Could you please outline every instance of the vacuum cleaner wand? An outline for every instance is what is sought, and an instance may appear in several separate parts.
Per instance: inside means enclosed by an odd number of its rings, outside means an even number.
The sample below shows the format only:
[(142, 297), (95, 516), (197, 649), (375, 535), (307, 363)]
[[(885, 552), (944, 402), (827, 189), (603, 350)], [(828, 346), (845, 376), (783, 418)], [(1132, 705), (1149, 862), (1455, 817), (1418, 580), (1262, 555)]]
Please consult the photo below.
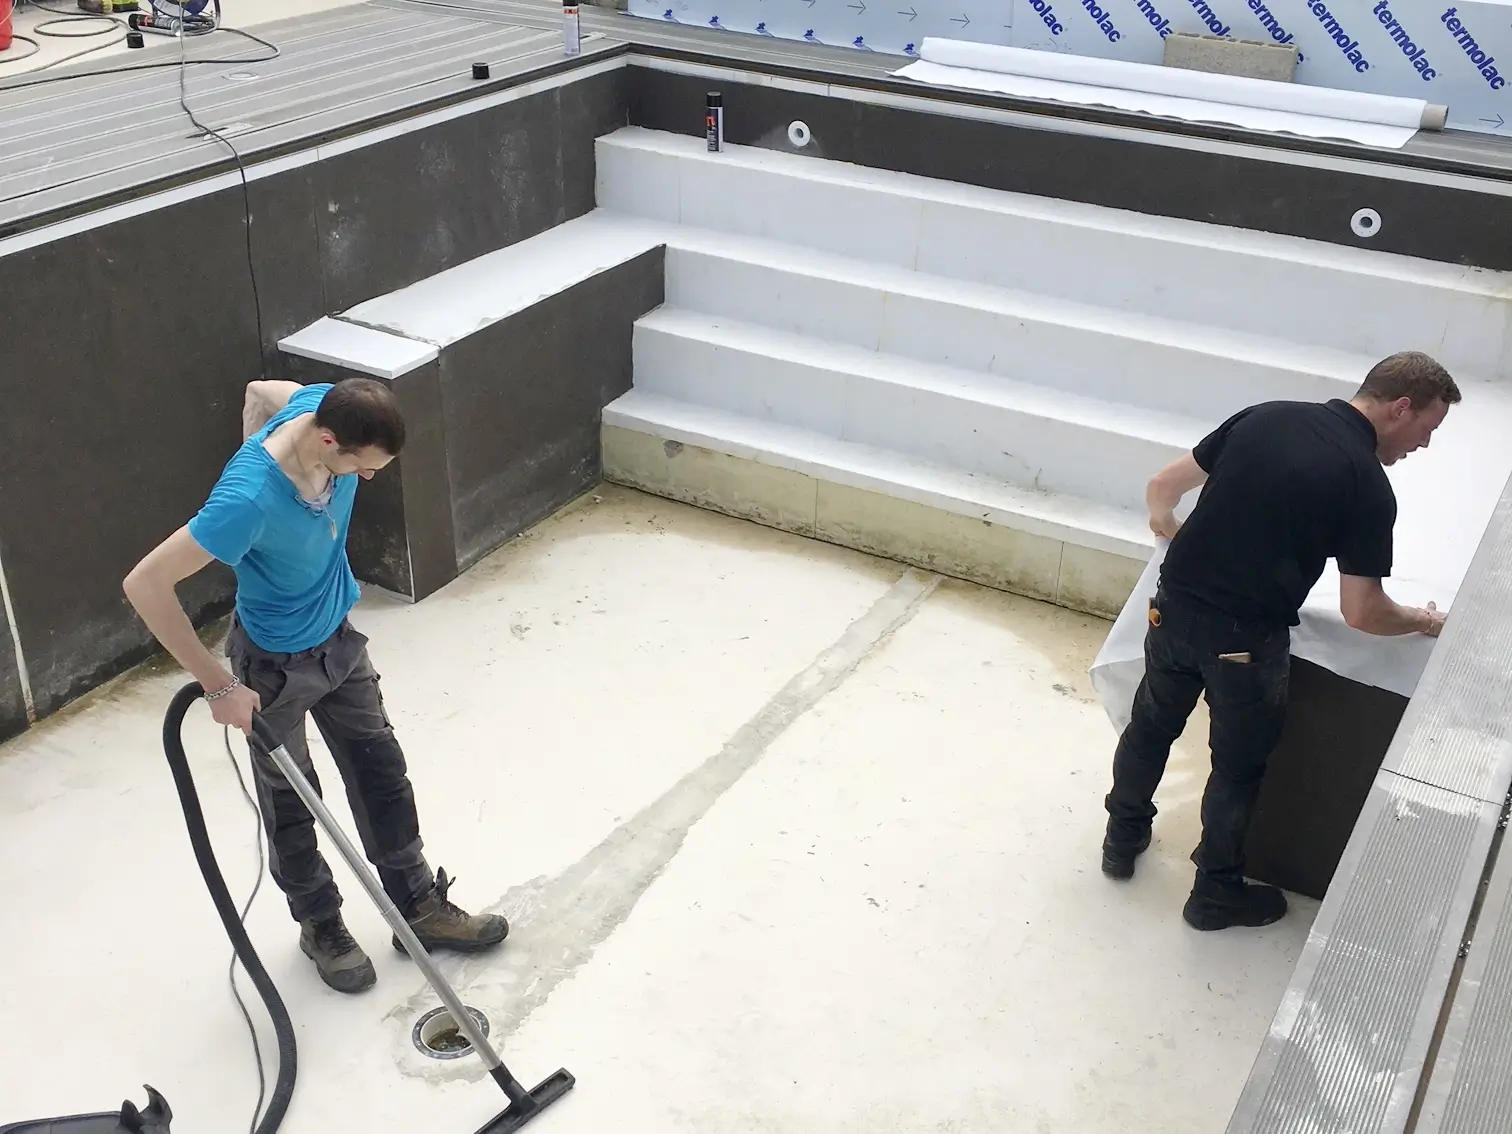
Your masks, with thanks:
[(560, 1069), (531, 1090), (524, 1088), (509, 1071), (386, 892), (368, 864), (298, 768), (285, 746), (262, 717), (253, 715), (253, 730), (257, 743), (267, 753), (323, 829), (334, 842), (342, 856), (450, 1014), (509, 1100), (508, 1107), (478, 1130), (476, 1134), (506, 1134), (521, 1127), (573, 1088), (576, 1079), (565, 1069)]
[[(516, 1131), (574, 1087), (574, 1077), (562, 1068), (531, 1090), (526, 1090), (507, 1069), (364, 861), (265, 721), (253, 716), (255, 740), (268, 754), (336, 845), (413, 960), (418, 965), (509, 1100), (508, 1106), (480, 1129), (476, 1134), (506, 1134)], [(283, 1120), (293, 1096), (297, 1071), (297, 1050), (293, 1025), (276, 987), (267, 973), (245, 929), (214, 856), (181, 735), (183, 721), (191, 705), (204, 695), (201, 687), (192, 681), (175, 694), (164, 717), (163, 736), (165, 753), (179, 796), (194, 853), (207, 887), (237, 955), (268, 1010), (278, 1042), (279, 1071), (274, 1089), (254, 1134), (275, 1134)], [(128, 1100), (119, 1111), (30, 1120), (0, 1125), (1, 1134), (169, 1134), (172, 1113), (164, 1097), (148, 1086), (149, 1106), (140, 1110)]]

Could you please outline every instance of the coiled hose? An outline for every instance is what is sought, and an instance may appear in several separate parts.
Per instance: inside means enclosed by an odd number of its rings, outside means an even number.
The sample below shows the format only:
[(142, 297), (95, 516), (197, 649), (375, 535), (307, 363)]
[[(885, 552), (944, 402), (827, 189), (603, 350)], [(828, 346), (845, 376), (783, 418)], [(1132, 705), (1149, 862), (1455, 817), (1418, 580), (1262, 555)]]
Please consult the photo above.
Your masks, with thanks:
[(207, 887), (236, 954), (258, 992), (271, 1018), (278, 1045), (278, 1075), (264, 1114), (255, 1129), (256, 1134), (272, 1134), (280, 1127), (292, 1098), (297, 1072), (297, 1053), (293, 1025), (279, 993), (265, 969), (243, 925), (214, 855), (181, 737), (183, 722), (191, 705), (203, 696), (203, 688), (193, 681), (179, 690), (170, 703), (163, 723), (163, 746), (178, 792), (194, 854)]

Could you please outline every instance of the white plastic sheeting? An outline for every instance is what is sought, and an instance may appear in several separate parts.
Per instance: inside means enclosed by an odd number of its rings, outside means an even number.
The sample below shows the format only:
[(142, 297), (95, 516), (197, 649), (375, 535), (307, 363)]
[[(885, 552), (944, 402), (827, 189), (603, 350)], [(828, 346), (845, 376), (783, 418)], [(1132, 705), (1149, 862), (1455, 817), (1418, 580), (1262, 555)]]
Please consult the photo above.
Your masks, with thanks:
[(1422, 125), (1428, 104), (1423, 100), (1217, 74), (1131, 62), (928, 37), (920, 44), (920, 59), (895, 73), (917, 82), (1088, 106), (1101, 106), (1183, 120), (1322, 139), (1336, 139), (1383, 148), (1401, 148)]
[[(1500, 383), (1460, 382), (1465, 402), (1452, 409), (1427, 449), (1414, 453), (1387, 470), (1398, 500), (1393, 573), (1385, 588), (1397, 602), (1420, 606), (1432, 601), (1442, 609), (1450, 609), (1503, 489), (1512, 473), (1512, 448), (1505, 441), (1512, 433), (1512, 391)], [(1435, 642), (1417, 633), (1393, 638), (1374, 636), (1347, 627), (1339, 610), (1339, 575), (1331, 560), (1300, 612), (1300, 624), (1292, 630), (1293, 654), (1353, 680), (1411, 697)], [(1128, 722), (1132, 700), (1144, 670), (1143, 649), (1149, 599), (1154, 593), (1166, 544), (1160, 540), (1158, 548), (1105, 641), (1091, 669), (1091, 679), (1110, 721), (1120, 733)]]
[[(1292, 632), (1292, 653), (1347, 678), (1410, 696), (1432, 650), (1432, 640), (1418, 634), (1389, 639), (1373, 637), (1348, 628), (1338, 610), (1338, 574), (1331, 564), (1300, 613), (1300, 623)], [(1133, 698), (1144, 671), (1143, 653), (1148, 600), (1154, 596), (1166, 544), (1162, 541), (1099, 653), (1091, 670), (1091, 680), (1115, 729), (1121, 732), (1128, 722)], [(1390, 585), (1389, 592), (1400, 601), (1412, 602), (1405, 594), (1412, 586)], [(1450, 597), (1440, 592), (1439, 599), (1422, 598), (1446, 605)]]

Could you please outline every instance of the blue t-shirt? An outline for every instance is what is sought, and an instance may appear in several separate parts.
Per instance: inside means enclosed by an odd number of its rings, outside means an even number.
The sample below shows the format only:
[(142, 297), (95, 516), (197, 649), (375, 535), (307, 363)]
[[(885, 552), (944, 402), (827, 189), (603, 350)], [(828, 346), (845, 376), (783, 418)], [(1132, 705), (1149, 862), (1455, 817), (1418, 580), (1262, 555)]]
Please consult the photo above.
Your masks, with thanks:
[(293, 653), (318, 646), (334, 633), (359, 598), (359, 590), (347, 558), (346, 543), (358, 479), (356, 475), (333, 476), (327, 502), (308, 502), (262, 444), (269, 434), (290, 419), (316, 410), (331, 384), (319, 384), (303, 388), (233, 455), (200, 512), (188, 524), (190, 534), (205, 551), (234, 569), (237, 580), (236, 610), (240, 622), (253, 643), (270, 652)]

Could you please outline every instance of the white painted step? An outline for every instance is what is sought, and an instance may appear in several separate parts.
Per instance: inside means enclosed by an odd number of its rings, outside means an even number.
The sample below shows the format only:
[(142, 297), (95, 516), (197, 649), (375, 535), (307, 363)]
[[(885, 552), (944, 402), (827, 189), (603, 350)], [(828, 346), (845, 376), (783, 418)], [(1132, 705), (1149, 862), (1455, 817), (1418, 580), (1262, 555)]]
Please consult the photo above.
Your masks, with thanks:
[(1352, 396), (1373, 360), (1342, 352), (958, 280), (753, 239), (669, 226), (666, 257), (666, 303), (929, 362), (983, 371), (1088, 397), (1153, 408), (1216, 424), (1248, 404), (1271, 399), (1319, 400)]
[(351, 308), (343, 317), (443, 348), (636, 257), (655, 246), (645, 231), (600, 214), (591, 213), (556, 226), (527, 239), (483, 255)]
[(395, 291), (368, 300), (338, 314), (325, 317), (279, 340), (279, 350), (391, 380), (426, 364), (455, 343), (657, 247), (662, 241), (654, 227), (596, 210), (504, 248), (489, 252)]
[[(597, 204), (617, 211), (668, 222), (763, 237), (904, 268), (1104, 306), (1380, 357), (1402, 349), (1424, 349), (1464, 376), (1512, 377), (1512, 275), (1308, 240), (987, 189), (758, 148), (733, 146), (711, 155), (698, 139), (629, 127), (597, 139)], [(1385, 227), (1412, 222), (1385, 210)], [(1348, 212), (1337, 217), (1341, 236), (1347, 237)]]
[(838, 438), (815, 431), (669, 397), (634, 388), (604, 409), (604, 424), (808, 475), (819, 480), (865, 490), (1138, 561), (1148, 560), (1154, 545), (1143, 513), (1064, 495), (1023, 489), (983, 475), (969, 473), (891, 451)]
[(638, 320), (634, 334), (634, 385), (638, 390), (890, 451), (939, 466), (969, 470), (1024, 489), (1067, 494), (1130, 509), (1143, 507), (1145, 483), (1158, 469), (1191, 448), (1207, 432), (1204, 423), (1191, 418), (1097, 400), (982, 372), (915, 360), (696, 311), (664, 307)]

